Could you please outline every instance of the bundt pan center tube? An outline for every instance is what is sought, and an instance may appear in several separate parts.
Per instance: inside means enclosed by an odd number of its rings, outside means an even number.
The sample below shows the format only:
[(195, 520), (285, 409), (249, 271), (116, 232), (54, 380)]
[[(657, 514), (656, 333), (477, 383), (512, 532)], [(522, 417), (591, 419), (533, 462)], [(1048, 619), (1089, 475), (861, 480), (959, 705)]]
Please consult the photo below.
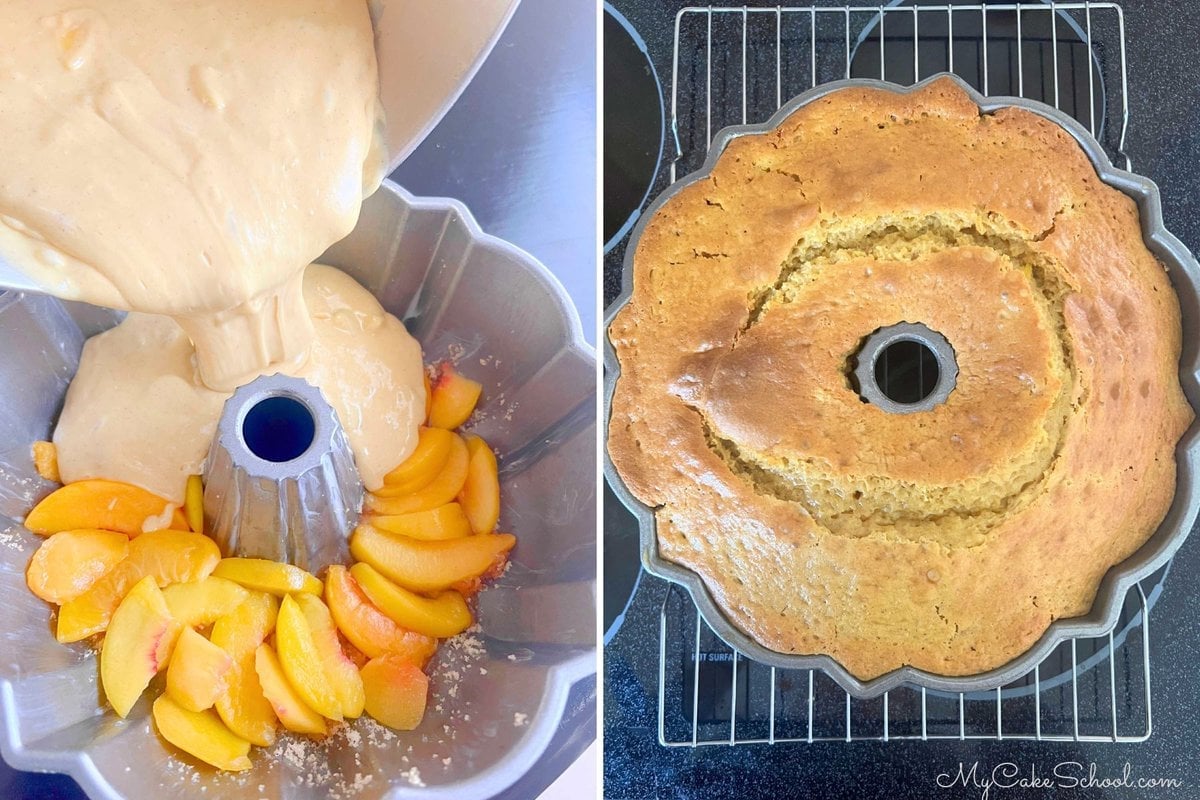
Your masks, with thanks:
[(208, 529), (226, 557), (250, 557), (288, 562), (315, 574), (332, 564), (350, 563), (347, 536), (357, 523), (364, 492), (348, 443), (335, 412), (318, 389), (300, 378), (278, 375), (263, 376), (237, 389), (224, 406), (206, 463), (204, 505)]
[[(650, 572), (686, 587), (710, 627), (733, 648), (761, 663), (788, 669), (823, 669), (854, 697), (869, 698), (906, 684), (959, 693), (992, 690), (1026, 675), (1063, 640), (1104, 635), (1115, 626), (1127, 591), (1170, 560), (1196, 518), (1198, 366), (1200, 265), (1162, 223), (1158, 191), (1150, 180), (1113, 167), (1102, 148), (1078, 122), (1050, 107), (1020, 98), (982, 96), (955, 76), (943, 73), (908, 88), (870, 79), (824, 84), (786, 103), (767, 123), (718, 132), (702, 169), (670, 186), (641, 218), (626, 250), (623, 291), (607, 315), (606, 388), (610, 411), (605, 469), (610, 484), (639, 520), (643, 563)], [(1098, 496), (1064, 505), (1019, 490), (1015, 515), (1038, 503), (1028, 537), (995, 538), (1011, 515), (1009, 494), (945, 527), (905, 516), (910, 477), (883, 474), (895, 495), (788, 483), (790, 473), (850, 459), (867, 446), (938, 476), (933, 504), (955, 518), (958, 501), (995, 491), (986, 478), (1027, 452), (1023, 441), (1036, 444), (1024, 485), (1056, 492), (1128, 487), (1133, 475), (1145, 480), (1154, 519), (1119, 530), (1121, 516)], [(923, 347), (915, 389), (894, 398), (868, 363), (903, 339)], [(1161, 409), (1145, 447), (1106, 443), (1118, 416), (1124, 439), (1143, 409)], [(926, 160), (887, 158), (846, 139), (875, 140), (910, 144)], [(1026, 580), (967, 612), (968, 599), (1009, 575)], [(781, 610), (752, 601), (751, 582), (768, 582), (790, 605)], [(825, 413), (871, 421), (860, 430), (822, 428)], [(926, 138), (926, 132), (966, 137), (960, 154)], [(914, 443), (909, 433), (939, 423), (945, 436)], [(1171, 287), (1178, 296), (1183, 348), (1178, 374), (1173, 367), (1179, 341)], [(1074, 544), (1056, 544), (1044, 535), (1069, 523)], [(1111, 272), (1117, 277), (1090, 296), (1076, 289)], [(839, 512), (860, 500), (878, 510), (864, 518)], [(836, 598), (872, 609), (838, 617)], [(670, 440), (676, 449), (663, 468), (651, 456)], [(953, 449), (991, 442), (1002, 437), (966, 460)], [(779, 414), (769, 387), (792, 404), (791, 414)], [(827, 447), (810, 463), (804, 451), (814, 439)], [(818, 147), (804, 138), (813, 121), (824, 138)], [(973, 652), (970, 636), (988, 641), (991, 654)], [(980, 575), (973, 551), (981, 562), (1009, 565)], [(958, 498), (967, 479), (980, 483), (980, 492)], [(883, 429), (899, 433), (885, 445), (871, 440)], [(642, 250), (652, 254), (635, 279), (635, 265)], [(920, 280), (921, 297), (904, 290)]]

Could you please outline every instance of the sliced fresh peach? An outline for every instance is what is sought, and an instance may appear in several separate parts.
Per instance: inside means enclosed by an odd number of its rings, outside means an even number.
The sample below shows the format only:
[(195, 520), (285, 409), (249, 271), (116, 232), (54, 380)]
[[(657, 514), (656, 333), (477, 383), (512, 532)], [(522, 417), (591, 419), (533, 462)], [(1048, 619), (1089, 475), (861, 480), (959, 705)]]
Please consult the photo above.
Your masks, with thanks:
[(498, 464), (494, 452), (480, 437), (474, 436), (468, 438), (467, 443), (470, 459), (467, 477), (458, 499), (470, 523), (471, 529), (476, 533), (491, 533), (495, 528), (498, 520), (500, 507), (500, 489), (498, 477)]
[(250, 769), (252, 765), (249, 758), (250, 742), (237, 736), (226, 727), (217, 716), (210, 711), (195, 712), (185, 709), (165, 694), (157, 699), (153, 706), (153, 717), (159, 733), (171, 744), (196, 758), (222, 770), (239, 771)]
[(282, 600), (275, 634), (277, 651), (285, 674), (291, 684), (306, 704), (321, 715), (340, 722), (343, 717), (340, 701), (329, 680), (311, 628), (301, 608), (293, 596), (289, 595)]
[(163, 591), (167, 604), (174, 618), (186, 627), (195, 628), (211, 624), (221, 617), (230, 613), (249, 597), (249, 591), (238, 584), (220, 577), (210, 576), (201, 580), (169, 585)]
[(60, 532), (50, 536), (37, 550), (31, 560), (26, 572), (28, 586), (35, 595), (48, 602), (62, 604), (80, 595), (127, 556), (130, 539), (123, 533), (100, 530), (77, 530)]
[(414, 592), (432, 592), (448, 588), (456, 583), (474, 578), (486, 572), (500, 556), (512, 549), (517, 539), (509, 534), (483, 534), (441, 541), (424, 541), (379, 530), (370, 526), (358, 526), (350, 541), (350, 551), (354, 558), (369, 564), (390, 580)]
[(450, 588), (459, 593), (468, 599), (482, 590), (486, 582), (490, 581), (504, 574), (508, 563), (508, 553), (501, 553), (491, 565), (482, 573), (478, 576), (454, 583)]
[[(164, 516), (168, 510), (168, 501), (139, 487), (123, 483), (97, 479), (79, 481), (65, 485), (54, 491), (35, 506), (26, 518), (25, 525), (31, 531), (44, 535), (70, 530), (93, 528), (122, 532), (130, 536), (139, 536), (147, 519)], [(176, 527), (180, 519), (175, 519), (171, 527)]]
[(339, 641), (337, 628), (327, 606), (317, 597), (306, 594), (298, 594), (291, 596), (300, 607), (312, 632), (314, 644), (320, 656), (322, 665), (341, 706), (343, 718), (352, 719), (361, 716), (363, 709), (363, 689), (357, 668), (344, 652)]
[(442, 638), (451, 637), (467, 629), (471, 624), (471, 614), (462, 595), (454, 591), (444, 592), (432, 598), (423, 597), (393, 583), (383, 576), (369, 564), (360, 562), (351, 567), (351, 573), (369, 601), (399, 625), (428, 636)]
[(234, 665), (233, 659), (221, 648), (190, 628), (184, 628), (175, 647), (167, 672), (166, 690), (180, 706), (190, 711), (202, 711), (212, 707), (218, 698), (228, 692), (227, 677)]
[(100, 658), (100, 676), (104, 694), (118, 715), (125, 718), (152, 678), (168, 663), (180, 630), (179, 625), (173, 620), (153, 576), (148, 575), (136, 583), (113, 614), (102, 646)]
[(185, 494), (184, 513), (188, 524), (191, 530), (197, 533), (204, 533), (203, 486), (200, 475), (190, 475), (187, 481)]
[(372, 603), (362, 591), (355, 579), (344, 566), (334, 565), (329, 568), (325, 583), (326, 587), (325, 598), (333, 618), (342, 634), (358, 649), (371, 658), (390, 652), (412, 660), (422, 667), (434, 653), (437, 645), (436, 639), (401, 627)]
[(229, 613), (215, 620), (210, 640), (229, 654), (235, 665), (227, 675), (229, 692), (218, 698), (215, 705), (220, 718), (234, 733), (260, 746), (270, 746), (275, 740), (277, 719), (271, 705), (265, 697), (256, 671), (255, 656), (257, 649), (275, 628), (279, 604), (275, 597), (261, 592), (249, 592), (246, 600)]
[(449, 503), (434, 509), (402, 515), (373, 516), (368, 520), (369, 524), (382, 530), (423, 540), (439, 540), (459, 538), (471, 534), (471, 525), (460, 503)]
[(386, 497), (370, 493), (366, 499), (366, 506), (368, 510), (378, 514), (393, 515), (401, 515), (433, 509), (453, 501), (461, 490), (466, 481), (469, 465), (469, 455), (466, 445), (459, 436), (453, 435), (450, 448), (450, 453), (442, 470), (429, 484), (414, 492), (402, 496)]
[(32, 450), (32, 456), (35, 469), (44, 480), (60, 483), (61, 479), (58, 467), (56, 446), (51, 442), (45, 441), (38, 441), (33, 443)]
[(432, 399), (429, 420), (430, 427), (453, 429), (463, 424), (471, 415), (481, 394), (482, 385), (461, 375), (448, 363), (442, 363), (432, 386)]
[(319, 580), (309, 573), (290, 564), (255, 558), (226, 558), (219, 563), (212, 574), (235, 582), (247, 588), (272, 594), (279, 597), (295, 592), (305, 592), (319, 596), (323, 591), (323, 585)]
[(354, 664), (356, 669), (361, 669), (370, 658), (365, 654), (345, 637), (339, 629), (338, 634), (339, 642), (347, 658)]
[(152, 576), (160, 587), (173, 583), (200, 580), (209, 576), (220, 560), (219, 550), (212, 540), (200, 534), (170, 530), (163, 530), (142, 535), (130, 541), (126, 558), (93, 584), (87, 591), (65, 603), (59, 613), (56, 636), (63, 643), (80, 640), (106, 629), (113, 613), (134, 584), (146, 576)]
[(385, 489), (396, 494), (411, 493), (429, 484), (442, 470), (450, 453), (454, 433), (445, 429), (421, 427), (418, 434), (418, 444), (412, 454), (403, 462), (384, 477)]
[[(172, 530), (187, 531), (191, 530), (187, 517), (183, 509), (175, 506), (172, 514), (170, 523), (167, 527)], [(144, 526), (143, 531), (147, 530)]]
[(281, 724), (290, 731), (322, 736), (327, 733), (327, 727), (323, 717), (305, 704), (287, 679), (275, 651), (269, 645), (264, 643), (256, 651), (255, 663), (257, 674), (265, 696), (270, 703)]
[(420, 723), (424, 714), (428, 695), (429, 681), (421, 669), (409, 661), (391, 654), (374, 658), (363, 667), (361, 673), (365, 691), (367, 713), (383, 725), (399, 730), (414, 730)]

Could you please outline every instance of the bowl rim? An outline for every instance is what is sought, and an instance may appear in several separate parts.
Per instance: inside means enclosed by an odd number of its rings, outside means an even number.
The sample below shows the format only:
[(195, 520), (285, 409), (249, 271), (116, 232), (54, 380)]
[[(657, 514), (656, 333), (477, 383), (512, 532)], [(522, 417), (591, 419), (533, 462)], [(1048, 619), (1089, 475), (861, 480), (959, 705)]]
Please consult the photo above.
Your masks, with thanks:
[[(467, 781), (417, 787), (393, 784), (386, 793), (388, 798), (420, 798), (424, 800), (483, 800), (505, 790), (535, 768), (553, 740), (567, 708), (570, 691), (575, 684), (596, 673), (596, 643), (547, 667), (540, 703), (510, 750), (492, 765), (472, 775)], [(417, 197), (387, 178), (379, 189), (398, 197), (410, 210), (448, 213), (458, 217), (474, 247), (520, 263), (536, 277), (564, 319), (567, 337), (560, 346), (574, 355), (595, 365), (595, 349), (586, 341), (577, 310), (559, 279), (543, 264), (525, 250), (483, 231), (467, 207), (456, 199), (441, 197)], [(13, 768), (26, 771), (69, 774), (91, 799), (126, 800), (105, 778), (104, 773), (84, 750), (51, 750), (21, 741), (13, 682), (0, 677), (0, 755)]]
[[(906, 665), (871, 679), (859, 679), (828, 654), (787, 654), (765, 647), (730, 622), (697, 572), (659, 556), (653, 510), (634, 497), (620, 476), (605, 446), (604, 473), (610, 487), (639, 523), (642, 565), (650, 573), (685, 588), (710, 629), (730, 647), (757, 662), (780, 669), (821, 669), (852, 697), (867, 700), (903, 686), (963, 693), (994, 690), (1029, 673), (1060, 644), (1070, 639), (1104, 636), (1116, 626), (1128, 590), (1168, 562), (1190, 533), (1200, 509), (1200, 485), (1194, 474), (1200, 466), (1200, 420), (1195, 418), (1176, 446), (1176, 492), (1171, 505), (1160, 525), (1134, 553), (1109, 569), (1099, 585), (1091, 610), (1085, 616), (1056, 619), (1029, 649), (999, 667), (969, 676), (944, 676)], [(702, 167), (668, 186), (644, 212), (627, 243), (622, 266), (622, 290), (604, 315), (605, 442), (611, 422), (611, 402), (621, 370), (609, 333), (613, 321), (630, 299), (633, 288), (633, 261), (642, 232), (662, 206), (687, 186), (708, 177), (728, 144), (737, 137), (769, 133), (801, 107), (840, 90), (868, 87), (906, 96), (936, 81), (948, 79), (967, 94), (984, 115), (1014, 106), (1037, 114), (1066, 130), (1086, 153), (1102, 182), (1129, 196), (1137, 204), (1144, 243), (1166, 266), (1179, 298), (1185, 334), (1180, 359), (1180, 382), (1192, 410), (1200, 409), (1200, 355), (1189, 342), (1186, 297), (1196, 298), (1200, 279), (1200, 265), (1185, 245), (1164, 228), (1158, 186), (1147, 178), (1114, 166), (1103, 148), (1080, 122), (1049, 105), (1015, 96), (984, 96), (954, 73), (940, 72), (908, 87), (876, 79), (847, 79), (821, 84), (784, 103), (765, 123), (725, 127), (715, 134)]]

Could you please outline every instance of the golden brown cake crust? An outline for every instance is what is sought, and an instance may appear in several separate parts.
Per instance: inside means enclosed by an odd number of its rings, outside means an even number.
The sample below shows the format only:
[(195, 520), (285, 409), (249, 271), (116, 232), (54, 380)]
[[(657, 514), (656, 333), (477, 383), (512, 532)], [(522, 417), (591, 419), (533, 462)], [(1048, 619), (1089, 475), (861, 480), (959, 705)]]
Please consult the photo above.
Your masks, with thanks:
[[(633, 259), (633, 294), (609, 328), (621, 369), (612, 403), (608, 445), (612, 461), (633, 495), (655, 509), (659, 554), (697, 572), (730, 620), (757, 642), (782, 653), (827, 653), (863, 680), (907, 664), (942, 675), (972, 674), (1003, 665), (1032, 646), (1053, 620), (1088, 612), (1104, 572), (1133, 553), (1158, 527), (1175, 493), (1175, 445), (1193, 416), (1178, 383), (1179, 303), (1162, 266), (1143, 244), (1135, 203), (1099, 180), (1085, 153), (1064, 129), (1035, 114), (1013, 108), (986, 115), (947, 78), (906, 94), (870, 89), (842, 89), (803, 106), (772, 132), (730, 140), (711, 175), (682, 189), (648, 221)], [(845, 374), (861, 338), (881, 326), (919, 321), (944, 334), (955, 350), (960, 375), (949, 400), (928, 412), (893, 416), (860, 401)]]

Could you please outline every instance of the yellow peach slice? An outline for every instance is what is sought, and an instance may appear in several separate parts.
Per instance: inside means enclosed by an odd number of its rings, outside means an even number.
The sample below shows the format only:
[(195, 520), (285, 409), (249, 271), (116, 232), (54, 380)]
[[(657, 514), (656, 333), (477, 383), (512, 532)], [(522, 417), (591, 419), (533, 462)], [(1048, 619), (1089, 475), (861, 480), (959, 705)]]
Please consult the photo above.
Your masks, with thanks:
[(182, 508), (175, 507), (173, 511), (171, 521), (168, 528), (173, 530), (186, 531), (191, 530), (185, 513)]
[(377, 514), (390, 515), (401, 515), (433, 509), (453, 501), (461, 490), (466, 480), (469, 466), (469, 456), (467, 448), (461, 437), (454, 435), (451, 441), (450, 453), (443, 469), (429, 484), (414, 492), (401, 496), (387, 497), (368, 493), (365, 504), (368, 510)]
[(153, 576), (147, 576), (137, 582), (113, 614), (102, 646), (100, 658), (100, 676), (104, 694), (118, 715), (125, 718), (156, 673), (167, 664), (180, 630), (179, 625), (172, 618)]
[(279, 660), (274, 650), (267, 644), (261, 644), (256, 652), (255, 664), (258, 677), (264, 694), (282, 725), (290, 731), (321, 736), (327, 734), (327, 727), (323, 717), (307, 706), (286, 678)]
[(302, 610), (293, 596), (289, 595), (282, 600), (275, 634), (277, 650), (283, 670), (290, 683), (307, 705), (323, 716), (339, 722), (343, 717), (340, 701), (331, 684), (315, 642), (313, 632)]
[(234, 666), (232, 658), (221, 648), (190, 628), (185, 627), (180, 635), (167, 670), (166, 691), (180, 706), (190, 711), (202, 711), (212, 707), (218, 698), (227, 692), (227, 676)]
[(414, 592), (432, 592), (448, 588), (457, 583), (470, 580), (488, 571), (496, 561), (515, 546), (516, 538), (509, 534), (483, 534), (441, 541), (424, 541), (379, 530), (370, 526), (358, 526), (350, 541), (350, 551), (354, 558), (369, 564), (390, 580)]
[(471, 528), (476, 534), (489, 533), (494, 530), (498, 521), (500, 506), (500, 489), (498, 477), (498, 463), (494, 453), (481, 438), (473, 436), (468, 438), (467, 443), (470, 459), (467, 477), (459, 496), (459, 501), (470, 523)]
[[(168, 510), (168, 501), (139, 487), (123, 483), (98, 479), (79, 481), (62, 486), (40, 501), (30, 512), (24, 526), (35, 533), (45, 535), (67, 530), (94, 528), (122, 532), (132, 537), (142, 534), (144, 523), (149, 519), (163, 516)], [(172, 515), (171, 527), (177, 530), (182, 522), (186, 531), (186, 521), (180, 516)]]
[(58, 467), (56, 446), (51, 442), (45, 441), (38, 441), (33, 443), (32, 450), (32, 456), (35, 469), (43, 479), (57, 483), (62, 482)]
[(398, 624), (417, 632), (431, 637), (446, 638), (456, 635), (467, 629), (472, 621), (470, 612), (462, 595), (454, 591), (444, 592), (432, 598), (423, 597), (393, 583), (383, 576), (370, 565), (360, 562), (351, 567), (351, 573), (370, 602)]
[(344, 566), (334, 565), (329, 568), (325, 583), (325, 598), (332, 616), (338, 628), (351, 644), (367, 656), (376, 657), (389, 651), (423, 666), (434, 653), (437, 645), (436, 639), (403, 628), (380, 610), (367, 598), (352, 575)]
[(432, 385), (432, 398), (429, 419), (430, 427), (453, 429), (463, 424), (471, 415), (481, 394), (482, 385), (461, 375), (449, 363), (443, 363)]
[(173, 617), (185, 627), (196, 628), (212, 624), (219, 618), (230, 613), (249, 597), (249, 591), (238, 584), (220, 577), (210, 576), (201, 580), (169, 585), (162, 590)]
[(291, 595), (302, 611), (310, 629), (326, 675), (340, 703), (343, 717), (351, 720), (362, 715), (363, 708), (363, 690), (357, 667), (346, 655), (341, 646), (336, 625), (327, 606), (317, 597), (306, 594)]
[(173, 583), (201, 580), (211, 574), (220, 559), (219, 549), (210, 538), (195, 533), (171, 530), (163, 530), (142, 535), (129, 542), (127, 556), (83, 593), (65, 603), (60, 609), (56, 632), (57, 640), (64, 643), (80, 640), (106, 629), (114, 611), (135, 583), (147, 576), (152, 576), (160, 587)]
[(422, 427), (419, 431), (418, 445), (409, 457), (384, 477), (385, 490), (395, 495), (409, 493), (420, 489), (427, 485), (442, 471), (449, 456), (455, 434), (448, 430)]
[(323, 585), (319, 580), (309, 573), (290, 564), (255, 558), (226, 558), (219, 563), (213, 573), (216, 577), (221, 577), (235, 582), (249, 589), (266, 592), (279, 597), (295, 592), (305, 592), (319, 596), (323, 591)]
[(422, 540), (439, 540), (459, 538), (471, 534), (471, 525), (460, 503), (449, 503), (434, 509), (409, 514), (376, 516), (369, 518), (368, 524), (382, 530)]
[(27, 585), (36, 596), (51, 603), (62, 604), (80, 595), (126, 557), (130, 539), (123, 533), (100, 530), (74, 530), (52, 534), (35, 552), (26, 571)]
[(197, 533), (204, 533), (203, 486), (200, 475), (190, 475), (186, 485), (184, 509), (183, 510), (188, 524), (191, 530)]
[(419, 667), (404, 659), (390, 654), (371, 659), (362, 669), (361, 673), (365, 691), (367, 713), (380, 723), (394, 729), (407, 731), (416, 729), (424, 716), (428, 693), (429, 680)]
[(232, 611), (215, 621), (210, 640), (229, 654), (234, 664), (227, 676), (229, 691), (217, 699), (215, 706), (221, 720), (237, 735), (257, 745), (270, 746), (275, 740), (277, 719), (271, 705), (265, 697), (257, 674), (255, 661), (257, 649), (275, 628), (279, 604), (275, 597), (261, 592), (249, 592), (246, 600)]
[(181, 707), (165, 693), (155, 701), (152, 712), (155, 724), (161, 736), (171, 744), (194, 757), (219, 769), (230, 771), (241, 771), (250, 769), (252, 765), (249, 758), (250, 742), (237, 736), (226, 727), (217, 716), (210, 711), (194, 712)]

